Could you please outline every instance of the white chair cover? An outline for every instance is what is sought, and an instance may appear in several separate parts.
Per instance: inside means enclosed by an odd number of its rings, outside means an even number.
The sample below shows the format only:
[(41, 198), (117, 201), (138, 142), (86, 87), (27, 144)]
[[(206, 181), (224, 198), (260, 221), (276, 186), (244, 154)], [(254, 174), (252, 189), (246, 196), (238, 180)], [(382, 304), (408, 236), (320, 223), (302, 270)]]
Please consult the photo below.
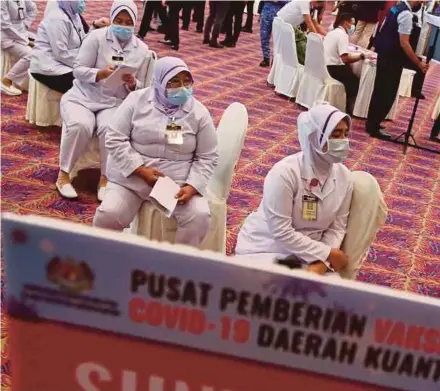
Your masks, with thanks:
[[(354, 108), (353, 112), (354, 116), (361, 118), (367, 118), (370, 103), (373, 92), (376, 72), (376, 65), (369, 61), (364, 64), (362, 68), (362, 73), (360, 78), (360, 82), (359, 89)], [(397, 114), (398, 99), (399, 97), (397, 93), (396, 99), (386, 119), (394, 120)]]
[[(84, 169), (89, 169), (93, 168), (100, 169), (100, 156), (99, 143), (98, 138), (94, 136), (86, 151), (79, 158), (70, 174), (70, 178), (72, 179), (77, 176), (78, 172)], [(146, 78), (146, 86), (150, 86), (152, 82), (154, 68), (157, 60), (157, 55), (155, 51), (151, 51), (151, 60), (150, 60)]]
[(432, 113), (432, 119), (435, 120), (437, 119), (440, 113), (440, 93), (438, 97)]
[(62, 123), (60, 115), (60, 102), (62, 94), (49, 88), (43, 84), (35, 80), (29, 72), (29, 88), (26, 112), (26, 119), (32, 124), (43, 127), (48, 126), (61, 126)]
[(12, 57), (9, 53), (2, 51), (1, 52), (1, 70), (0, 77), (3, 78), (9, 71), (12, 67), (13, 65), (16, 61), (16, 59), (12, 58)]
[(303, 76), (300, 82), (298, 93), (295, 101), (302, 106), (309, 108), (313, 107), (317, 101), (326, 101), (341, 111), (345, 111), (346, 97), (344, 85), (338, 81), (330, 77), (325, 64), (323, 42), (319, 35), (310, 32), (307, 36), (307, 42), (305, 62), (305, 68)]
[(410, 97), (411, 97), (411, 92), (414, 76), (416, 72), (416, 71), (408, 69), (403, 69), (403, 70), (399, 86), (399, 96)]
[(275, 73), (274, 83), (275, 85), (275, 92), (291, 98), (296, 97), (301, 79), (304, 72), (304, 67), (298, 61), (296, 47), (295, 34), (292, 25), (281, 20), (280, 51), (279, 61)]
[(270, 72), (268, 76), (267, 81), (270, 85), (275, 85), (275, 76), (277, 73), (279, 67), (279, 63), (281, 62), (281, 29), (282, 23), (284, 23), (282, 19), (278, 17), (275, 17), (272, 25), (273, 45), (273, 55), (272, 66)]
[[(210, 208), (212, 220), (210, 229), (200, 248), (225, 253), (226, 249), (226, 232), (227, 200), (232, 182), (234, 170), (244, 143), (248, 125), (248, 115), (245, 106), (236, 102), (228, 107), (223, 115), (217, 130), (218, 134), (218, 140), (219, 162), (208, 184), (206, 194)], [(130, 231), (144, 236), (151, 240), (166, 241), (174, 243), (177, 226), (174, 219), (168, 219), (149, 202), (145, 202), (140, 211), (137, 218), (130, 227)]]

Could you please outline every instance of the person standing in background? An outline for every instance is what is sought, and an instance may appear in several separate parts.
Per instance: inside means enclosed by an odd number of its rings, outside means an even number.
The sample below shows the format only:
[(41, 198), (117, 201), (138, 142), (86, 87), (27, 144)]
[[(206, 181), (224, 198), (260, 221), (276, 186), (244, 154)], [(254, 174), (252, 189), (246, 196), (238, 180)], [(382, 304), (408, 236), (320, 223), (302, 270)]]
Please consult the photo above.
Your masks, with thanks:
[(28, 72), (30, 64), (30, 56), (33, 44), (29, 39), (28, 29), (35, 18), (37, 14), (37, 7), (34, 1), (26, 0), (17, 1), (7, 0), (1, 2), (1, 48), (4, 53), (7, 53), (18, 60), (1, 80), (0, 84), (2, 92), (8, 95), (19, 95), (22, 93), (20, 89), (16, 88), (13, 84), (19, 87), (23, 86), (28, 78)]
[(227, 47), (235, 47), (239, 37), (242, 28), (242, 24), (243, 14), (245, 6), (245, 1), (239, 1), (235, 0), (231, 2), (227, 15), (224, 22), (225, 31), (226, 35), (224, 40), (219, 43)]
[(166, 34), (163, 40), (159, 41), (162, 43), (171, 46), (172, 49), (177, 51), (179, 50), (180, 40), (179, 29), (180, 11), (184, 8), (185, 1), (169, 1), (165, 3), (168, 7), (168, 19), (166, 29)]
[(167, 22), (168, 18), (165, 5), (164, 7), (161, 1), (151, 0), (147, 0), (145, 5), (142, 19), (137, 36), (138, 38), (143, 39), (151, 27), (150, 26), (151, 21), (155, 12), (157, 12), (160, 18), (162, 25), (158, 27), (157, 31), (160, 33), (165, 33), (166, 31)]
[(223, 24), (225, 18), (228, 12), (230, 5), (231, 1), (217, 1), (209, 0), (209, 15), (206, 22), (204, 30), (204, 37), (203, 44), (209, 44), (210, 47), (217, 48), (223, 48), (224, 46), (218, 42), (218, 37)]
[(289, 2), (287, 1), (265, 1), (261, 12), (260, 23), (260, 36), (263, 59), (261, 63), (260, 62), (260, 67), (270, 67), (270, 40), (272, 31), (272, 27), (273, 21), (279, 11)]
[(384, 8), (386, 1), (362, 1), (357, 4), (355, 15), (356, 21), (357, 19), (356, 30), (351, 38), (351, 42), (356, 45), (358, 45), (365, 48), (369, 45), (370, 39), (378, 22), (379, 12)]
[(253, 25), (254, 7), (255, 1), (246, 1), (246, 13), (247, 13), (245, 25), (242, 28), (242, 32), (251, 33), (253, 32)]
[(427, 73), (428, 65), (419, 59), (415, 53), (415, 48), (411, 46), (413, 29), (415, 22), (413, 12), (417, 12), (421, 7), (423, 1), (413, 1), (409, 0), (392, 7), (389, 11), (376, 39), (375, 46), (378, 56), (374, 88), (367, 117), (366, 128), (367, 133), (376, 138), (388, 139), (392, 136), (381, 130), (381, 123), (386, 117), (390, 110), (397, 95), (401, 77), (404, 66), (410, 62), (423, 73)]

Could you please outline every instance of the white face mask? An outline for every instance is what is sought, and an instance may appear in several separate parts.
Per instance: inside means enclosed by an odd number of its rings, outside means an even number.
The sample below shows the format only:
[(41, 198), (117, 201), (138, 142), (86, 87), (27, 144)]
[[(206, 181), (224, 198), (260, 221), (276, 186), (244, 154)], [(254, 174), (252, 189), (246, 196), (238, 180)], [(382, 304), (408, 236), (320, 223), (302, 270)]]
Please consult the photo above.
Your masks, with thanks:
[(329, 139), (327, 142), (327, 154), (331, 159), (334, 163), (338, 163), (344, 161), (348, 156), (350, 148), (349, 145), (349, 140), (347, 139)]

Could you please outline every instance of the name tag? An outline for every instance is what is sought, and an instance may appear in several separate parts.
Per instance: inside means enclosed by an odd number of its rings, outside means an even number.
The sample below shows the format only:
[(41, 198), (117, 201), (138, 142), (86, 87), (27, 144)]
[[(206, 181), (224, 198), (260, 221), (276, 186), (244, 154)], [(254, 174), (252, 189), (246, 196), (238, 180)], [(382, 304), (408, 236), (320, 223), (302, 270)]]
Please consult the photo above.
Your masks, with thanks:
[(302, 216), (303, 220), (308, 221), (316, 221), (317, 219), (318, 205), (318, 199), (316, 196), (312, 195), (303, 195), (302, 200)]
[(170, 123), (167, 125), (165, 133), (166, 142), (167, 144), (176, 145), (181, 145), (183, 144), (183, 140), (182, 127), (175, 124), (175, 122), (173, 118)]
[(24, 20), (25, 19), (24, 10), (21, 6), (19, 9), (18, 7), (18, 16), (20, 20)]
[(120, 65), (124, 63), (124, 57), (122, 56), (112, 56), (112, 60), (114, 65), (116, 66)]

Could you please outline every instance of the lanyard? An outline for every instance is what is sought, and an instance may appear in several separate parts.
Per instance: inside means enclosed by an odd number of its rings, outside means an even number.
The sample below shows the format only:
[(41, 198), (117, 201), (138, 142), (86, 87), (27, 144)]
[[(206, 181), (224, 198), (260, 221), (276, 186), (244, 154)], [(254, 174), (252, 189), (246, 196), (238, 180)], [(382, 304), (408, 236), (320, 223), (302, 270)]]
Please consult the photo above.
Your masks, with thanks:
[(77, 28), (70, 15), (63, 9), (62, 10), (66, 15), (72, 24), (73, 27), (76, 32), (77, 33), (80, 40), (81, 45), (83, 40), (81, 34), (81, 30)]

